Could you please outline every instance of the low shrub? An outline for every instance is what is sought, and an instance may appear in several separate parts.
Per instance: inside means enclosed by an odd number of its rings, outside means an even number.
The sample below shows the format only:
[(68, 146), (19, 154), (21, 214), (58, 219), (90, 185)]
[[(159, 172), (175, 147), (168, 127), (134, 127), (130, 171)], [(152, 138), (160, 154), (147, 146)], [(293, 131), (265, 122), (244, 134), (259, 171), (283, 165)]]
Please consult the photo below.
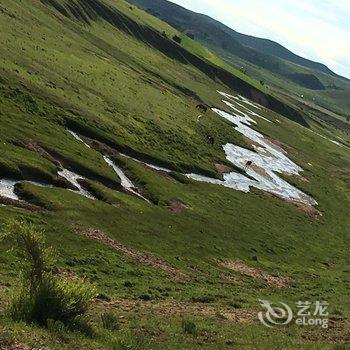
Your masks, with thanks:
[(182, 320), (182, 328), (183, 332), (187, 334), (196, 335), (197, 333), (197, 328), (196, 324), (192, 321), (188, 320)]
[(102, 314), (101, 317), (103, 328), (111, 331), (115, 331), (120, 329), (120, 323), (118, 317), (112, 312), (106, 312)]
[(194, 302), (203, 303), (213, 303), (215, 301), (215, 297), (213, 296), (194, 296), (196, 297), (192, 297), (192, 301)]
[(34, 225), (24, 222), (13, 222), (8, 227), (5, 236), (12, 240), (22, 263), (20, 283), (13, 292), (7, 311), (10, 317), (18, 321), (24, 321), (28, 323), (36, 323), (43, 326), (48, 326), (47, 322), (49, 321), (51, 325), (55, 322), (61, 322), (64, 324), (73, 324), (76, 319), (86, 314), (89, 305), (92, 299), (95, 295), (95, 289), (88, 283), (81, 279), (64, 277), (54, 272), (53, 265), (53, 258), (52, 250), (45, 245), (42, 231), (38, 231)]

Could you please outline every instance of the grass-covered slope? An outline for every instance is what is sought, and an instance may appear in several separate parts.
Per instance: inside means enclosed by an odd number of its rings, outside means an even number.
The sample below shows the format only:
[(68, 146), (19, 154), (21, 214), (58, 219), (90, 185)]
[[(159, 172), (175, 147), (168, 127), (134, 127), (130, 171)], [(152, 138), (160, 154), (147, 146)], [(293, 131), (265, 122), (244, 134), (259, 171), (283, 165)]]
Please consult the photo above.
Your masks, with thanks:
[(314, 101), (318, 104), (339, 114), (344, 118), (348, 115), (348, 105), (350, 84), (349, 80), (336, 74), (324, 65), (296, 55), (281, 45), (270, 40), (258, 38), (237, 32), (208, 16), (193, 12), (166, 0), (130, 0), (129, 2), (136, 5), (160, 18), (173, 26), (183, 33), (192, 37), (217, 54), (231, 66), (237, 69), (241, 69), (246, 72), (248, 76), (260, 80), (272, 87), (277, 87), (276, 93), (281, 97), (278, 90), (283, 89), (295, 98), (302, 96), (309, 101)]
[[(8, 220), (24, 218), (46, 232), (46, 240), (58, 253), (57, 267), (63, 274), (84, 277), (96, 285), (100, 297), (93, 302), (87, 321), (90, 327), (74, 331), (50, 323), (49, 329), (12, 321), (2, 314), (0, 318), (0, 348), (96, 349), (161, 349), (280, 348), (333, 348), (334, 344), (348, 341), (349, 293), (348, 249), (350, 220), (348, 213), (349, 201), (350, 161), (349, 150), (317, 135), (314, 131), (349, 146), (349, 136), (308, 119), (309, 129), (291, 120), (293, 115), (304, 118), (279, 102), (221, 67), (215, 55), (202, 60), (197, 52), (207, 52), (200, 45), (188, 43), (187, 50), (161, 35), (163, 31), (176, 34), (177, 30), (123, 1), (71, 0), (19, 1), (3, 0), (0, 5), (0, 178), (33, 180), (55, 184), (53, 188), (41, 187), (25, 182), (18, 185), (16, 191), (33, 206), (28, 206), (12, 201), (0, 206), (1, 230)], [(322, 216), (314, 217), (290, 203), (258, 190), (245, 193), (214, 185), (190, 181), (179, 173), (194, 172), (218, 177), (217, 166), (229, 165), (221, 146), (229, 142), (248, 148), (252, 147), (232, 126), (209, 110), (199, 119), (198, 102), (227, 109), (216, 90), (264, 96), (270, 106), (285, 113), (285, 117), (267, 109), (260, 112), (273, 123), (258, 118), (255, 128), (271, 139), (278, 140), (290, 158), (304, 169), (303, 178), (286, 176), (286, 180), (317, 199)], [(277, 329), (272, 333), (257, 322), (258, 298), (293, 303), (299, 300), (328, 300), (334, 327), (326, 330), (293, 326)], [(16, 287), (21, 264), (6, 240), (0, 243), (0, 310), (4, 310), (12, 288)], [(66, 184), (56, 175), (60, 165), (83, 176), (87, 188), (100, 200), (92, 200), (66, 189)], [(109, 154), (151, 204), (122, 190), (120, 181), (110, 166), (104, 162), (101, 152)], [(169, 174), (159, 172), (131, 159), (120, 156), (119, 152), (172, 169)], [(119, 320), (116, 330), (106, 330), (101, 319), (103, 312), (113, 312)], [(227, 263), (238, 261), (257, 272), (248, 274), (228, 269)], [(66, 128), (72, 129), (93, 147), (88, 148), (69, 133)], [(207, 143), (207, 135), (215, 137), (214, 146)]]

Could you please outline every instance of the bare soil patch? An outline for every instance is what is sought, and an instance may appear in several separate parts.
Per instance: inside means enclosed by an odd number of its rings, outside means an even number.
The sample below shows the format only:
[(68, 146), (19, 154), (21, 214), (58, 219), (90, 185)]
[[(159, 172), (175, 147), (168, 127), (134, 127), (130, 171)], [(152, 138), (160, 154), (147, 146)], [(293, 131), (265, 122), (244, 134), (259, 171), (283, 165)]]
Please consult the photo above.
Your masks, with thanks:
[(266, 135), (265, 137), (269, 142), (272, 146), (278, 146), (273, 148), (277, 149), (276, 150), (284, 152), (282, 151), (285, 151), (291, 152), (295, 151), (295, 149), (287, 144), (281, 141), (267, 137)]
[(179, 270), (171, 266), (164, 261), (158, 258), (148, 254), (129, 248), (107, 236), (103, 231), (96, 229), (91, 228), (86, 230), (77, 232), (80, 234), (91, 239), (98, 241), (101, 243), (111, 247), (120, 252), (121, 252), (134, 261), (145, 266), (149, 266), (161, 270), (171, 277), (181, 280), (190, 280), (190, 276)]
[(0, 340), (0, 349), (3, 350), (30, 350), (30, 348), (26, 345), (17, 341), (15, 341), (9, 342)]
[(244, 275), (258, 279), (264, 280), (269, 286), (279, 288), (283, 288), (287, 286), (291, 280), (289, 277), (273, 276), (264, 271), (251, 267), (238, 260), (233, 260), (231, 261), (227, 261), (219, 264), (229, 269)]
[(272, 180), (271, 176), (266, 172), (266, 170), (261, 167), (258, 166), (254, 164), (253, 164), (249, 167), (252, 169), (258, 174), (259, 174), (264, 177), (270, 180)]
[(54, 164), (58, 167), (62, 167), (62, 164), (52, 156), (43, 148), (39, 145), (33, 142), (31, 142), (27, 144), (27, 148), (32, 151), (37, 153), (44, 158), (48, 160)]
[(312, 218), (317, 219), (323, 216), (321, 212), (314, 207), (313, 206), (298, 202), (292, 201), (292, 202), (296, 208), (302, 211)]
[(175, 213), (180, 213), (184, 211), (185, 210), (190, 209), (190, 206), (181, 201), (177, 199), (171, 199), (169, 205), (169, 209)]
[(21, 200), (16, 200), (1, 196), (0, 197), (0, 205), (12, 206), (15, 207), (27, 210), (34, 212), (41, 212), (45, 211), (45, 209), (41, 207), (37, 206), (25, 201)]
[(193, 315), (207, 317), (218, 316), (224, 319), (235, 322), (246, 323), (254, 322), (257, 318), (256, 310), (238, 309), (229, 306), (211, 305), (201, 303), (172, 301), (162, 301), (158, 302), (152, 301), (141, 301), (129, 299), (122, 299), (107, 301), (95, 299), (95, 304), (101, 306), (109, 308), (114, 308), (120, 311), (129, 313), (130, 312), (134, 313), (145, 312), (165, 316), (186, 316)]
[(233, 167), (231, 167), (227, 165), (219, 163), (216, 163), (215, 166), (217, 173), (221, 178), (223, 174), (232, 172), (233, 171), (234, 171)]
[(325, 341), (337, 344), (342, 344), (340, 343), (349, 344), (350, 342), (350, 335), (349, 331), (350, 327), (350, 323), (349, 320), (343, 318), (331, 317), (328, 324), (328, 329), (324, 330), (320, 332), (315, 332), (311, 330), (306, 330), (302, 335), (303, 338), (313, 342)]

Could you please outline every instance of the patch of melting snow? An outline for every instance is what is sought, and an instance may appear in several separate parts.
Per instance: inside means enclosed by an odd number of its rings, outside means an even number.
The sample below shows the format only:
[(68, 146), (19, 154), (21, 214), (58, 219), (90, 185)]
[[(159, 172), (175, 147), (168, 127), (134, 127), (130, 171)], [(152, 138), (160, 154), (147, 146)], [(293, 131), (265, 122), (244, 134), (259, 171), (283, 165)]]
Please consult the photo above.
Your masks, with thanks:
[[(150, 201), (144, 197), (139, 193), (137, 191), (131, 180), (126, 176), (122, 169), (115, 164), (108, 156), (103, 156), (103, 158), (108, 165), (111, 166), (120, 179), (121, 181), (121, 186), (128, 191), (148, 202)], [(64, 174), (67, 176), (60, 175), (64, 177), (69, 181), (75, 186), (79, 188), (79, 192), (84, 195), (90, 198), (94, 198), (86, 191), (81, 187), (77, 180), (82, 178), (78, 175), (68, 171), (68, 170), (64, 169)], [(83, 143), (86, 147), (91, 148), (80, 136), (71, 130), (67, 129), (68, 132), (77, 140)], [(157, 167), (145, 164), (156, 169)], [(126, 155), (120, 154), (126, 157)]]
[(74, 191), (72, 192), (76, 192), (86, 197), (91, 199), (95, 199), (92, 195), (81, 186), (78, 180), (82, 180), (84, 178), (83, 177), (67, 169), (63, 168), (63, 169), (58, 171), (58, 175), (59, 175), (67, 180), (78, 189), (78, 191)]
[(136, 188), (135, 187), (130, 179), (124, 174), (123, 170), (114, 163), (109, 157), (105, 156), (103, 156), (104, 159), (109, 166), (111, 166), (118, 176), (120, 178), (122, 187), (128, 190), (134, 188)]
[[(259, 110), (262, 110), (261, 106), (240, 95), (236, 96), (231, 95), (217, 90), (218, 93), (226, 98), (231, 100), (235, 100), (237, 104), (237, 101), (240, 101), (246, 103), (246, 104)], [(238, 104), (242, 106), (242, 105), (238, 103)]]
[(16, 194), (14, 190), (15, 190), (15, 185), (23, 182), (24, 183), (28, 183), (36, 186), (52, 188), (54, 186), (49, 184), (36, 182), (37, 181), (18, 180), (4, 179), (0, 179), (0, 196), (15, 200), (20, 200), (20, 199)]
[(0, 196), (1, 196), (15, 200), (19, 200), (19, 198), (16, 194), (14, 190), (15, 189), (15, 185), (19, 182), (18, 181), (7, 179), (0, 179)]
[[(303, 169), (293, 162), (286, 156), (286, 152), (280, 147), (267, 139), (261, 134), (250, 127), (257, 122), (251, 117), (257, 117), (271, 121), (250, 110), (250, 109), (239, 102), (240, 101), (261, 110), (260, 107), (241, 96), (236, 97), (220, 92), (219, 93), (232, 101), (222, 101), (237, 114), (233, 115), (213, 107), (213, 111), (223, 118), (235, 125), (234, 129), (252, 141), (254, 151), (249, 150), (229, 143), (223, 146), (227, 159), (233, 164), (246, 172), (251, 178), (236, 172), (231, 172), (223, 174), (223, 180), (208, 177), (196, 174), (184, 174), (189, 178), (197, 181), (220, 185), (237, 190), (245, 192), (249, 192), (251, 186), (273, 194), (281, 198), (298, 202), (313, 206), (317, 204), (315, 200), (279, 177), (276, 173), (292, 175), (298, 175)], [(139, 194), (132, 182), (116, 164), (109, 157), (103, 156), (106, 163), (112, 167), (121, 180), (121, 184), (125, 189), (143, 199), (149, 201)], [(153, 165), (121, 153), (121, 155), (156, 170), (170, 173), (172, 171), (166, 168)], [(70, 133), (78, 140), (85, 143), (79, 136), (72, 132)], [(77, 182), (75, 178), (75, 186)], [(73, 183), (74, 177), (71, 182)]]
[[(230, 114), (226, 112), (214, 108), (213, 111), (223, 118), (235, 125), (235, 129), (243, 135), (252, 141), (255, 152), (229, 143), (223, 146), (227, 159), (233, 164), (246, 172), (252, 179), (239, 173), (233, 172), (224, 174), (224, 180), (213, 179), (194, 174), (186, 174), (186, 176), (194, 180), (217, 184), (245, 192), (249, 192), (251, 186), (266, 191), (284, 199), (295, 201), (309, 205), (316, 205), (317, 203), (314, 199), (307, 195), (279, 177), (276, 173), (292, 175), (298, 175), (302, 168), (290, 160), (285, 154), (286, 152), (281, 148), (265, 138), (262, 134), (249, 127), (257, 122), (245, 113), (240, 111), (231, 103), (227, 101), (223, 101), (224, 103), (243, 116)], [(251, 112), (250, 115), (255, 115), (255, 112)], [(228, 94), (222, 93), (220, 94), (225, 96)]]
[(139, 193), (137, 191), (131, 180), (126, 176), (122, 169), (115, 164), (108, 156), (103, 156), (104, 159), (109, 166), (111, 166), (118, 176), (120, 178), (122, 187), (128, 191), (148, 202), (150, 202), (148, 200)]
[(163, 167), (158, 166), (148, 163), (145, 162), (132, 157), (122, 153), (120, 153), (120, 155), (126, 158), (134, 160), (136, 162), (143, 164), (152, 169), (159, 171), (161, 171), (169, 173), (171, 172), (171, 170)]
[[(347, 146), (338, 142), (338, 141), (333, 140), (328, 138), (323, 135), (316, 132), (312, 130), (309, 130), (313, 133), (324, 139), (329, 141), (334, 144), (340, 147), (349, 148), (350, 148), (350, 147)], [(339, 139), (343, 140), (343, 139), (338, 136)]]
[(243, 115), (246, 120), (250, 120), (252, 122), (256, 124), (255, 120), (252, 120), (248, 115), (248, 114), (252, 116), (257, 117), (266, 121), (270, 123), (272, 123), (270, 120), (250, 110), (250, 109), (236, 101), (230, 100), (240, 107), (245, 109), (247, 113), (244, 112), (236, 107), (235, 106), (235, 105), (225, 100), (221, 101), (224, 103), (236, 112), (237, 112)]
[(83, 143), (86, 147), (91, 148), (90, 145), (89, 145), (78, 135), (74, 132), (68, 129), (66, 130), (77, 140)]
[(329, 141), (337, 145), (342, 147), (343, 145), (338, 142), (334, 140), (331, 140)]

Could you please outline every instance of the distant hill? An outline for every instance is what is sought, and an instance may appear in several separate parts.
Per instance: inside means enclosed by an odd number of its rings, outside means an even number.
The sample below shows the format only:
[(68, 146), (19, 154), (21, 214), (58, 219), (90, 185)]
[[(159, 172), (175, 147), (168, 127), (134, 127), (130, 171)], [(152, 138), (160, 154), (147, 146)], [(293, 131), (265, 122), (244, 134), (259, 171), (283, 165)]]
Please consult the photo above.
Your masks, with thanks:
[(333, 112), (341, 119), (347, 118), (350, 106), (350, 80), (335, 73), (325, 65), (299, 56), (276, 42), (239, 33), (206, 15), (193, 12), (166, 0), (127, 0), (131, 4), (135, 5), (162, 20), (182, 33), (183, 45), (188, 48), (191, 44), (190, 39), (194, 39), (192, 45), (196, 46), (195, 40), (218, 56), (228, 65), (236, 70), (240, 70), (248, 79), (252, 78), (271, 89), (278, 99), (288, 95), (290, 99), (301, 99)]
[(323, 64), (315, 62), (299, 56), (277, 43), (267, 39), (263, 39), (239, 33), (219, 22), (207, 16), (193, 12), (171, 2), (164, 0), (129, 0), (129, 2), (134, 4), (165, 21), (179, 30), (187, 32), (198, 41), (225, 57), (228, 54), (234, 55), (250, 63), (286, 78), (303, 87), (316, 90), (324, 90), (325, 86), (313, 72), (302, 70), (304, 69), (316, 71), (339, 78), (340, 77)]
[(241, 44), (266, 54), (272, 55), (307, 68), (318, 70), (327, 74), (337, 75), (325, 65), (321, 63), (315, 62), (297, 55), (280, 44), (268, 39), (259, 38), (252, 36), (239, 33), (224, 25), (217, 21), (210, 19), (215, 23), (227, 29), (228, 34), (237, 40)]

